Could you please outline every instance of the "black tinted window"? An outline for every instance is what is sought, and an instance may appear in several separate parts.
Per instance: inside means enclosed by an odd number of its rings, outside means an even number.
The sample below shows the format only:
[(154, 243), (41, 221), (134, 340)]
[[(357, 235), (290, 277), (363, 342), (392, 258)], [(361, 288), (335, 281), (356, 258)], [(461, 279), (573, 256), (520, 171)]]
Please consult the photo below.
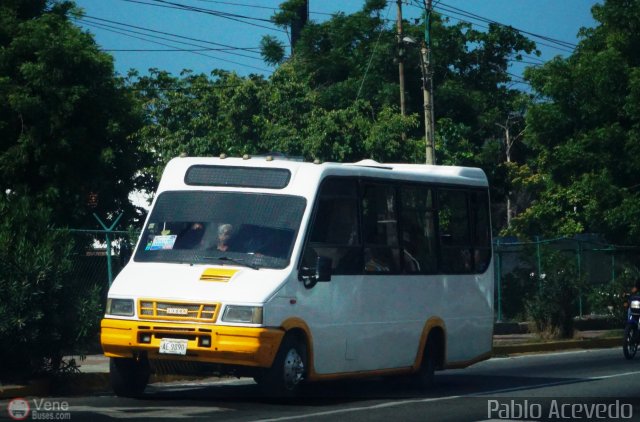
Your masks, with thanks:
[(363, 221), (364, 253), (364, 273), (398, 273), (400, 268), (400, 252), (398, 236), (398, 218), (396, 206), (396, 190), (394, 185), (370, 184), (363, 187), (362, 209)]
[(309, 267), (313, 266), (317, 256), (331, 257), (332, 263), (333, 274), (357, 274), (361, 269), (361, 246), (358, 223), (357, 180), (352, 178), (329, 178), (322, 183), (317, 201), (309, 239), (303, 257), (303, 266)]
[(189, 168), (185, 176), (185, 182), (187, 185), (206, 186), (220, 186), (243, 187), (282, 189), (288, 185), (291, 175), (289, 169), (271, 168), (261, 168), (243, 167), (200, 165), (196, 165)]
[(135, 256), (136, 261), (201, 263), (209, 262), (218, 263), (222, 257), (257, 266), (280, 268), (287, 266), (306, 203), (304, 198), (293, 196), (229, 192), (182, 191), (162, 192), (157, 199), (143, 234), (142, 240)]
[(432, 188), (422, 185), (409, 185), (402, 187), (400, 192), (401, 204), (401, 238), (403, 250), (402, 256), (404, 272), (409, 273), (433, 273), (437, 271), (437, 256), (435, 226), (434, 194)]
[(450, 273), (467, 273), (473, 271), (473, 263), (471, 243), (469, 214), (468, 213), (468, 191), (458, 190), (439, 189), (438, 192), (438, 213), (440, 248), (442, 260), (442, 271)]

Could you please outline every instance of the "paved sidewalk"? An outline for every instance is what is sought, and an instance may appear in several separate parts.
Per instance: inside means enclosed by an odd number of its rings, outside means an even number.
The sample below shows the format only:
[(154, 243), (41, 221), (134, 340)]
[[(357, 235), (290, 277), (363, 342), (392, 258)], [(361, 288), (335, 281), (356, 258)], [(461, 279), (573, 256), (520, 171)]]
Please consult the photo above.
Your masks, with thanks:
[[(53, 394), (66, 394), (75, 395), (109, 391), (109, 359), (101, 355), (91, 355), (82, 360), (78, 357), (74, 357), (81, 373), (71, 374), (66, 378), (53, 383), (49, 380), (35, 380), (25, 385), (9, 385), (0, 383), (0, 399), (27, 396), (45, 396)], [(580, 349), (622, 347), (622, 330), (591, 330), (589, 331), (577, 331), (573, 339), (561, 340), (543, 340), (536, 334), (529, 333), (507, 334), (494, 335), (493, 356), (500, 357), (521, 354)], [(168, 382), (194, 378), (186, 376), (160, 375), (153, 375), (150, 382)]]

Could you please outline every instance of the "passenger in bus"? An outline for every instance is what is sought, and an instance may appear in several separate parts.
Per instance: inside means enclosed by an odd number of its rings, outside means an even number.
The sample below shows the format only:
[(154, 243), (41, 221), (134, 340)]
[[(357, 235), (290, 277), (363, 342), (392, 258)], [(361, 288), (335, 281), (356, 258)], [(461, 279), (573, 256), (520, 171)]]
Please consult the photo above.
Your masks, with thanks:
[(391, 270), (389, 257), (387, 256), (385, 252), (389, 252), (384, 248), (365, 248), (364, 252), (365, 254), (365, 273), (371, 273), (390, 272)]
[(230, 247), (230, 243), (232, 239), (234, 232), (232, 224), (221, 224), (218, 228), (218, 237), (216, 249), (220, 251), (228, 251)]
[(418, 249), (417, 243), (417, 236), (412, 236), (411, 233), (419, 233), (418, 229), (412, 231), (403, 233), (403, 241), (404, 249), (403, 253), (404, 267), (406, 272), (411, 273), (417, 273), (421, 271), (420, 263), (416, 257)]
[(194, 222), (189, 224), (187, 228), (179, 234), (173, 247), (173, 249), (192, 249), (196, 248), (200, 245), (205, 231), (203, 223), (199, 222)]

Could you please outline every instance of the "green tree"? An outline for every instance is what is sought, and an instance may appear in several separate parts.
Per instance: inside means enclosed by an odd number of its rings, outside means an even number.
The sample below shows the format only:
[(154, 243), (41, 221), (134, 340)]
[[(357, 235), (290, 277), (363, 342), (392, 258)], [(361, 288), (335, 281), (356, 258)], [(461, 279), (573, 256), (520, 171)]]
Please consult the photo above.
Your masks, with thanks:
[[(127, 199), (133, 185), (133, 177), (139, 165), (137, 147), (127, 136), (139, 126), (139, 117), (133, 97), (124, 89), (123, 81), (115, 77), (111, 56), (101, 52), (90, 35), (70, 22), (69, 16), (73, 11), (73, 3), (65, 1), (12, 0), (0, 3), (0, 168), (1, 190), (39, 198), (50, 205), (52, 221), (59, 225), (95, 225), (91, 211), (104, 215), (125, 211), (130, 218), (134, 211)], [(87, 205), (91, 194), (97, 194), (97, 208), (93, 209)]]
[(6, 376), (21, 376), (45, 372), (56, 372), (63, 369), (63, 356), (86, 353), (96, 341), (102, 307), (102, 299), (99, 286), (92, 286), (87, 281), (74, 276), (72, 267), (73, 241), (68, 232), (53, 229), (51, 209), (26, 197), (0, 194), (0, 264), (4, 270), (0, 272), (0, 360), (4, 363), (0, 367), (0, 375), (4, 381)]
[(640, 66), (640, 34), (635, 30), (640, 24), (640, 0), (608, 0), (593, 7), (592, 12), (598, 25), (594, 28), (581, 30), (581, 40), (573, 55), (565, 59), (557, 58), (537, 69), (529, 69), (526, 75), (537, 95), (536, 103), (532, 105), (527, 115), (527, 141), (536, 155), (530, 164), (542, 181), (537, 198), (527, 210), (516, 219), (515, 229), (521, 233), (556, 235), (570, 235), (583, 232), (603, 233), (609, 241), (619, 243), (636, 243), (640, 233)]
[(129, 74), (129, 82), (145, 112), (145, 123), (133, 136), (147, 160), (141, 170), (139, 187), (150, 192), (154, 191), (164, 167), (169, 160), (182, 154), (194, 156), (217, 156), (222, 153), (235, 156), (264, 152), (266, 148), (258, 132), (259, 127), (255, 121), (261, 114), (261, 105), (266, 83), (262, 77), (241, 78), (235, 73), (218, 70), (213, 71), (211, 77), (201, 74), (195, 75), (186, 70), (178, 77), (156, 69), (151, 69), (149, 75), (141, 77), (134, 73)]
[(322, 106), (319, 92), (310, 87), (308, 78), (291, 63), (284, 63), (268, 80), (258, 77), (242, 78), (233, 73), (216, 70), (209, 76), (187, 72), (178, 77), (153, 69), (148, 76), (130, 75), (132, 86), (144, 107), (147, 117), (146, 124), (134, 135), (149, 160), (141, 172), (146, 183), (140, 185), (150, 192), (154, 190), (162, 171), (168, 160), (181, 154), (218, 156), (223, 153), (232, 156), (263, 154), (270, 152), (279, 152), (309, 160), (356, 161), (366, 158), (374, 158), (381, 161), (405, 161), (407, 157), (417, 157), (417, 142), (410, 140), (399, 144), (402, 132), (416, 126), (415, 116), (401, 117), (395, 108), (389, 107), (377, 110), (366, 101), (360, 100), (346, 107), (328, 110)]

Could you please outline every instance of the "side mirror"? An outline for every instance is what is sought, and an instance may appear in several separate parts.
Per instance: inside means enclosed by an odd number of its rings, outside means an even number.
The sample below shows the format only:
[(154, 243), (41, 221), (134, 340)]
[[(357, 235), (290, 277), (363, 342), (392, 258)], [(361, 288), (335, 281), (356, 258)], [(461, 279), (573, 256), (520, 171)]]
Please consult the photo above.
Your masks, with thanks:
[(321, 256), (317, 256), (316, 259), (315, 268), (303, 267), (300, 272), (299, 278), (307, 289), (311, 289), (319, 282), (327, 282), (331, 280), (331, 274), (332, 262), (331, 258)]
[(315, 277), (317, 282), (327, 282), (331, 280), (331, 274), (332, 262), (331, 258), (326, 257), (322, 256), (318, 256), (316, 262), (316, 272)]

